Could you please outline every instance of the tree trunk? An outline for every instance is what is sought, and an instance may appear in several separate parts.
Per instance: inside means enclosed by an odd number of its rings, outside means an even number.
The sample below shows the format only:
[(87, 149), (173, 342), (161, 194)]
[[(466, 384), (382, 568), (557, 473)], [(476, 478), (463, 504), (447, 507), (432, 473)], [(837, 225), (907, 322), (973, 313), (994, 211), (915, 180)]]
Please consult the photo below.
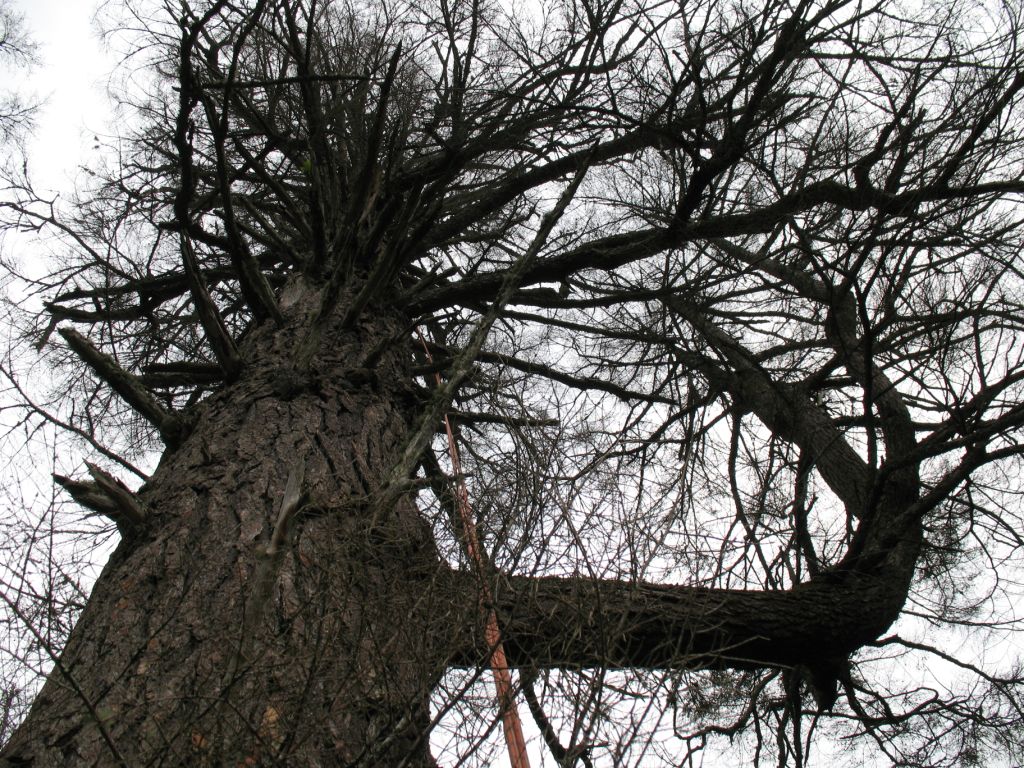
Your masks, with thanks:
[[(354, 369), (370, 350), (402, 329), (401, 318), (372, 316), (350, 331), (328, 328), (311, 377), (300, 382), (291, 371), (291, 356), (308, 322), (308, 313), (293, 305), (287, 327), (259, 326), (242, 348), (248, 365), (242, 378), (200, 404), (193, 432), (177, 450), (169, 450), (140, 495), (148, 516), (143, 529), (123, 540), (104, 570), (57, 666), (25, 721), (2, 754), (9, 764), (42, 766), (247, 765), (431, 765), (426, 742), (429, 694), (444, 665), (445, 653), (423, 630), (432, 592), (424, 587), (439, 564), (429, 528), (408, 499), (402, 499), (372, 532), (366, 529), (366, 501), (394, 464), (416, 410), (408, 389), (407, 358), (400, 343), (369, 373)], [(307, 498), (276, 558), (267, 554), (290, 472), (295, 471), (304, 462), (303, 490)]]

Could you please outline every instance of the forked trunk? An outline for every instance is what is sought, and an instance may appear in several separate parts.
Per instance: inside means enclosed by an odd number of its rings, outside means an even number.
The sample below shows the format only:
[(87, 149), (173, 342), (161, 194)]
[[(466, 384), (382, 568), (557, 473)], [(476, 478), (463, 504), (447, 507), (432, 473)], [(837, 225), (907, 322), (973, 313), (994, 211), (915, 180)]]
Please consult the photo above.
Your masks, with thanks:
[[(439, 562), (428, 526), (406, 499), (369, 530), (367, 500), (392, 468), (417, 408), (407, 388), (406, 353), (397, 345), (370, 374), (355, 369), (369, 351), (401, 330), (400, 318), (365, 315), (353, 330), (328, 329), (311, 377), (297, 380), (290, 363), (309, 314), (294, 306), (284, 329), (265, 323), (243, 344), (247, 367), (241, 379), (198, 406), (195, 428), (180, 448), (168, 452), (140, 496), (148, 512), (144, 528), (122, 542), (104, 570), (55, 671), (2, 756), (11, 764), (43, 766), (252, 765), (432, 765), (426, 743), (429, 692), (445, 664), (445, 651), (426, 633), (423, 618), (433, 612), (430, 584)], [(304, 500), (276, 557), (267, 555), (290, 475), (301, 475)]]

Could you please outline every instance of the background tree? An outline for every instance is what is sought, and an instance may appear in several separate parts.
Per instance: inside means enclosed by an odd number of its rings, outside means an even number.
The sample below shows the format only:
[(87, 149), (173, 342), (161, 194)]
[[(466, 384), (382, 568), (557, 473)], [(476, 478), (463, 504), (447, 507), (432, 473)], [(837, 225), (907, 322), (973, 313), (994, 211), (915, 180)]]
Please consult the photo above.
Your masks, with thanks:
[[(0, 72), (6, 78), (0, 92), (0, 173), (5, 179), (25, 163), (23, 141), (32, 128), (38, 105), (34, 100), (28, 98), (20, 87), (19, 79), (38, 63), (36, 44), (26, 32), (23, 18), (6, 0), (0, 2)], [(4, 742), (27, 711), (28, 700), (26, 683), (24, 645), (15, 640), (21, 628), (13, 629), (18, 619), (6, 610), (0, 614), (7, 653), (0, 656), (0, 742)], [(0, 526), (0, 549), (15, 563), (23, 552), (18, 551), (27, 539), (11, 535), (14, 527), (5, 520)], [(7, 484), (5, 496), (16, 494), (21, 484), (15, 481)], [(8, 400), (5, 393), (0, 396), (0, 412), (7, 410)], [(2, 578), (6, 588), (11, 580)], [(6, 189), (0, 195), (6, 199)]]
[[(36, 63), (36, 45), (29, 35), (25, 33), (23, 17), (12, 9), (10, 1), (4, 0), (0, 4), (0, 63), (8, 77), (24, 71)], [(5, 85), (4, 91), (0, 91), (0, 144), (7, 145), (21, 137), (31, 125), (37, 105), (17, 90)]]
[[(21, 199), (5, 206), (10, 226), (46, 228), (65, 244), (49, 276), (29, 286), (46, 311), (31, 332), (65, 394), (63, 409), (24, 404), (27, 422), (58, 421), (79, 436), (93, 462), (55, 480), (70, 500), (115, 522), (120, 539), (62, 651), (42, 637), (54, 670), (1, 756), (11, 765), (429, 765), (487, 756), (493, 712), (475, 713), (490, 653), (482, 615), (495, 610), (507, 653), (547, 748), (560, 765), (683, 763), (717, 735), (746, 734), (755, 759), (802, 765), (813, 745), (847, 743), (903, 765), (1021, 758), (1022, 700), (1018, 667), (935, 642), (939, 630), (1002, 643), (1017, 630), (1022, 365), (1020, 11), (1014, 4), (701, 3), (561, 2), (526, 12), (479, 0), (374, 4), (258, 0), (243, 7), (223, 1), (124, 6), (136, 127), (68, 215), (21, 187)], [(468, 566), (465, 529), (454, 510), (458, 481), (466, 481), (488, 557), (484, 573)], [(445, 412), (453, 414), (462, 461), (457, 478), (438, 432)], [(965, 674), (937, 683), (913, 665), (925, 655)], [(151, 475), (135, 465), (156, 444), (163, 454)]]

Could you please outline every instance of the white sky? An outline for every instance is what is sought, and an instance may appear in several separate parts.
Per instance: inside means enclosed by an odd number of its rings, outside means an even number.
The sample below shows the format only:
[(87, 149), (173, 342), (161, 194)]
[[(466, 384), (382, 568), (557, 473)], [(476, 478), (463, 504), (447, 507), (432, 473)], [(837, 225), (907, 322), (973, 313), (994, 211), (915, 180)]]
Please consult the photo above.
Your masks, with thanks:
[(111, 115), (106, 89), (107, 78), (117, 60), (103, 50), (93, 18), (98, 1), (94, 0), (13, 0), (13, 7), (24, 17), (27, 31), (40, 46), (39, 55), (41, 63), (25, 80), (24, 91), (44, 100), (44, 106), (37, 118), (37, 128), (29, 143), (32, 176), (39, 190), (70, 191), (77, 169), (88, 157), (94, 144), (93, 135), (107, 132)]

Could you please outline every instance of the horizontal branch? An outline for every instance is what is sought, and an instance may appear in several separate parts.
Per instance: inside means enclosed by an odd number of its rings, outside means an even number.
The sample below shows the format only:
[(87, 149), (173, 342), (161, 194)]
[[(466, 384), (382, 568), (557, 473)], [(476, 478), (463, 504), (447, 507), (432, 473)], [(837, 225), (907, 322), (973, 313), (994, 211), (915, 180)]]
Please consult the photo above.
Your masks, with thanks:
[[(894, 194), (871, 188), (850, 187), (830, 179), (815, 182), (782, 196), (775, 202), (758, 209), (712, 216), (695, 221), (677, 222), (661, 227), (651, 227), (605, 236), (550, 257), (535, 262), (523, 277), (521, 287), (564, 280), (581, 270), (613, 270), (636, 261), (691, 242), (766, 233), (793, 215), (825, 204), (851, 211), (877, 210), (892, 216), (904, 217), (912, 215), (922, 203), (971, 198), (980, 196), (1024, 193), (1024, 182), (996, 182), (960, 188), (946, 187), (928, 187)], [(425, 291), (409, 300), (411, 313), (424, 313), (456, 304), (468, 304), (489, 300), (502, 281), (505, 271), (499, 270)]]
[[(787, 590), (756, 591), (680, 586), (582, 578), (500, 576), (491, 587), (509, 664), (539, 668), (620, 668), (665, 669), (790, 667), (800, 663), (810, 668), (827, 668), (880, 637), (900, 614), (909, 582), (908, 574), (890, 573), (883, 568), (873, 574), (830, 574)], [(452, 604), (467, 606), (452, 664), (474, 666), (488, 654), (476, 608), (479, 588), (478, 575), (452, 570), (442, 577), (458, 596)]]
[[(135, 277), (116, 284), (87, 288), (77, 287), (62, 291), (46, 306), (51, 314), (74, 311), (64, 306), (65, 302), (81, 300), (92, 306), (94, 302), (123, 304), (130, 297), (138, 297), (139, 305), (126, 305), (119, 309), (117, 319), (131, 319), (121, 317), (137, 306), (139, 318), (145, 317), (161, 304), (179, 297), (189, 291), (188, 276), (182, 271), (174, 271), (153, 275)], [(203, 266), (203, 275), (209, 286), (230, 282), (236, 278), (236, 269), (232, 266)], [(205, 232), (195, 225), (187, 231), (190, 237), (219, 250), (226, 250), (229, 246), (226, 239)], [(271, 267), (279, 258), (279, 254), (269, 251), (257, 258), (263, 268)], [(180, 232), (182, 228), (170, 223), (160, 228), (167, 231)]]
[(603, 391), (625, 401), (638, 400), (672, 405), (676, 403), (674, 399), (660, 395), (630, 390), (605, 380), (589, 377), (575, 376), (543, 364), (526, 361), (507, 355), (490, 352), (481, 352), (476, 359), (480, 361), (503, 365), (529, 374), (538, 375), (579, 389)]
[(137, 320), (145, 316), (143, 309), (137, 305), (132, 305), (121, 308), (115, 308), (109, 305), (104, 305), (102, 309), (87, 310), (77, 307), (66, 306), (55, 302), (44, 302), (44, 307), (51, 316), (58, 320), (67, 320), (75, 322), (91, 323), (102, 322), (112, 322), (120, 320)]
[(374, 79), (367, 75), (345, 74), (322, 74), (321, 75), (311, 74), (291, 76), (285, 76), (268, 79), (234, 80), (216, 81), (200, 81), (195, 83), (194, 87), (201, 90), (210, 90), (262, 88), (267, 87), (303, 83), (323, 83), (351, 81), (356, 82), (366, 82)]
[(138, 379), (145, 385), (151, 387), (164, 387), (216, 385), (224, 382), (224, 373), (219, 365), (212, 363), (181, 361), (179, 362), (155, 364), (144, 367), (142, 374)]
[(487, 423), (518, 427), (550, 427), (559, 425), (559, 420), (554, 418), (539, 418), (492, 413), (454, 411), (449, 414), (449, 418), (457, 422), (465, 422), (475, 424)]

